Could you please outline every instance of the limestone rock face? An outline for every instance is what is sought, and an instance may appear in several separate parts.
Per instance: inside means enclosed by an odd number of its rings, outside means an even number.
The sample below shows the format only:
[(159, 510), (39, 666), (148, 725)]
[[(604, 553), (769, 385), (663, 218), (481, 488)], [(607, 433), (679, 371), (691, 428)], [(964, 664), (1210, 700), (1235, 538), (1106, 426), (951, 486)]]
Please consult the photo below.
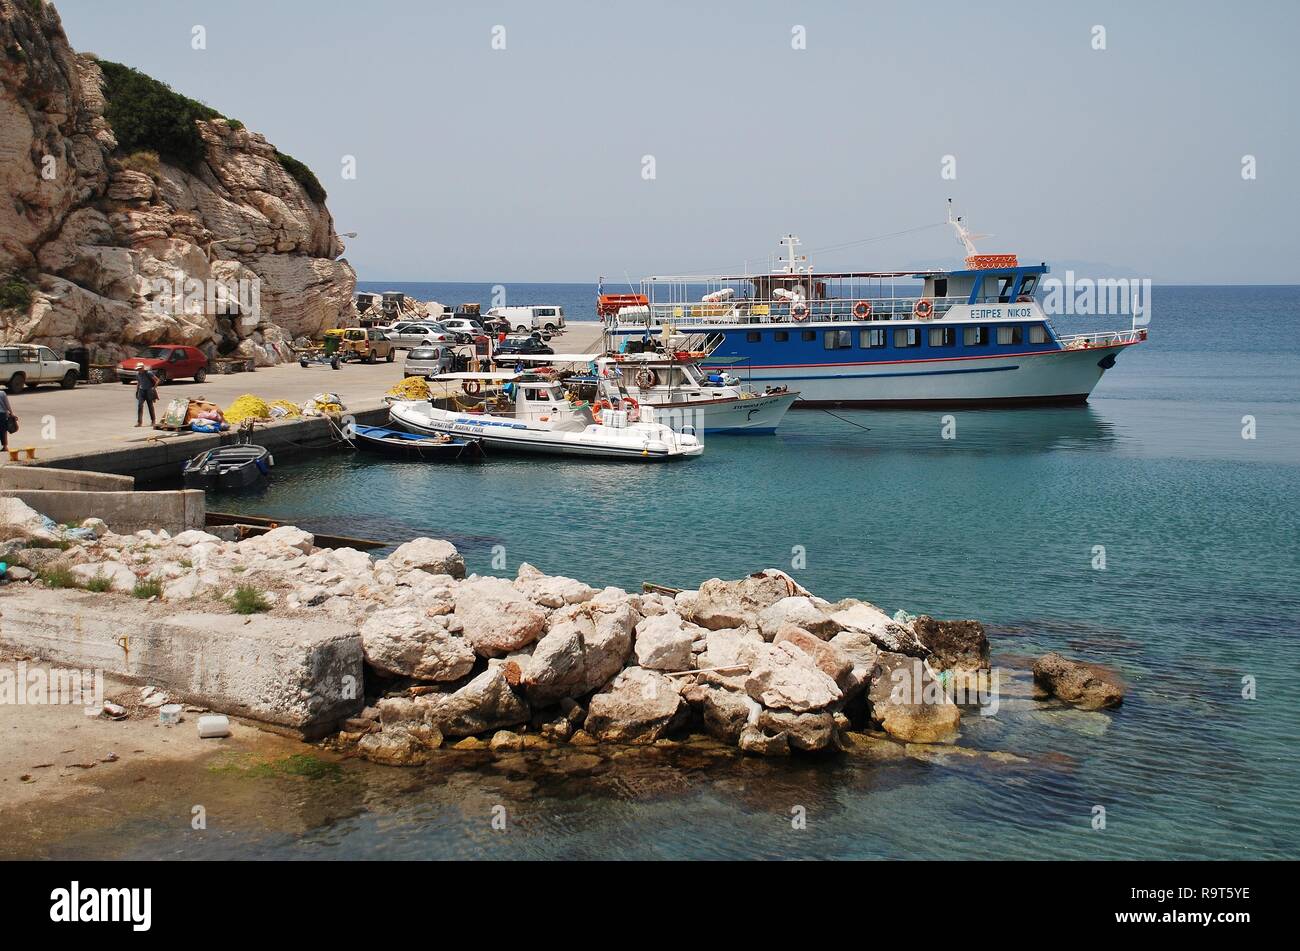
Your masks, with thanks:
[(685, 626), (681, 618), (674, 613), (664, 613), (641, 621), (636, 627), (634, 648), (638, 664), (645, 668), (666, 671), (681, 671), (690, 669), (692, 658), (692, 645), (695, 639), (695, 631), (700, 630), (692, 625)]
[(521, 683), (531, 702), (542, 706), (566, 698), (576, 698), (603, 686), (623, 668), (632, 650), (633, 637), (632, 632), (638, 617), (628, 604), (597, 604), (583, 603), (556, 611), (549, 620), (546, 633), (537, 643), (521, 671)]
[(1124, 684), (1117, 674), (1101, 666), (1067, 658), (1057, 653), (1050, 653), (1038, 659), (1033, 666), (1033, 676), (1036, 683), (1057, 697), (1082, 709), (1097, 710), (1119, 706), (1122, 702), (1125, 692)]
[(785, 598), (797, 595), (807, 595), (806, 591), (784, 573), (773, 569), (767, 569), (735, 582), (712, 578), (704, 582), (693, 596), (682, 598), (677, 608), (682, 617), (708, 630), (732, 629), (758, 626), (760, 613)]
[[(8, 199), (0, 205), (0, 274), (20, 274), (34, 293), (29, 309), (0, 311), (0, 341), (45, 343), (60, 353), (73, 344), (89, 345), (95, 362), (114, 362), (140, 346), (164, 341), (200, 346), (210, 353), (242, 352), (265, 364), (289, 358), (288, 340), (352, 321), (355, 274), (345, 260), (331, 215), (282, 166), (273, 147), (262, 136), (219, 119), (197, 122), (207, 155), (193, 170), (160, 162), (155, 171), (125, 166), (106, 112), (102, 70), (93, 58), (74, 53), (53, 4), (0, 0), (0, 66), (0, 186)], [(215, 304), (227, 298), (241, 305), (233, 315)], [(203, 91), (181, 90), (198, 98)]]
[(794, 644), (787, 642), (771, 645), (764, 643), (756, 644), (750, 651), (750, 672), (745, 681), (745, 689), (749, 696), (767, 708), (786, 710), (798, 713), (824, 709), (841, 699), (843, 695), (836, 682), (821, 669), (813, 658)]
[(468, 736), (528, 722), (530, 709), (527, 703), (513, 693), (506, 678), (503, 664), (497, 663), (455, 691), (447, 694), (428, 694), (412, 702), (415, 707), (425, 709), (424, 718), (437, 725), (445, 736)]

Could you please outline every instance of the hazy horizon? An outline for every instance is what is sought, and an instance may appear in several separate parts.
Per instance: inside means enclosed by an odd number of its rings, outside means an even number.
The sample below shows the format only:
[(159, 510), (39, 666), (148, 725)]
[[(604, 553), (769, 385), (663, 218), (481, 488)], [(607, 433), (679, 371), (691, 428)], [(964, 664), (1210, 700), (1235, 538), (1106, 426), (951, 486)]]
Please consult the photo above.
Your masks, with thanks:
[[(130, 64), (242, 122), (317, 171), (339, 232), (357, 231), (345, 254), (364, 282), (575, 283), (764, 266), (784, 231), (800, 234), (820, 268), (887, 268), (953, 264), (964, 253), (943, 221), (950, 195), (988, 252), (1010, 251), (1063, 270), (1147, 277), (1160, 284), (1300, 284), (1290, 225), (1300, 211), (1300, 194), (1288, 179), (1299, 151), (1287, 90), (1300, 89), (1300, 65), (1289, 47), (1300, 23), (1300, 4), (1272, 2), (1227, 9), (1207, 3), (1092, 3), (1071, 10), (1024, 2), (877, 9), (866, 5), (756, 2), (724, 11), (672, 1), (650, 7), (565, 3), (430, 4), (385, 0), (368, 6), (197, 0), (55, 0), (74, 49)], [(941, 177), (945, 155), (955, 157), (956, 179)], [(205, 31), (206, 50), (190, 46), (195, 26)], [(355, 156), (356, 179), (343, 178), (345, 156)], [(1254, 156), (1255, 179), (1242, 178), (1245, 156)], [(642, 177), (646, 155), (654, 157), (654, 179)], [(1094, 49), (1097, 25), (1105, 28), (1105, 49)]]

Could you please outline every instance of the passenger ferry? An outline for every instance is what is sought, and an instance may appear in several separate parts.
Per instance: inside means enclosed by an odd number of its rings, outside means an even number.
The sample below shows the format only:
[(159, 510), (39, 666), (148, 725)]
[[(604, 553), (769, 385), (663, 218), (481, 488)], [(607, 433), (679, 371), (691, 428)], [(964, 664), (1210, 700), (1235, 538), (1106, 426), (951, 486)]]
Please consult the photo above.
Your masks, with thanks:
[[(978, 254), (968, 229), (949, 213), (949, 220), (968, 253), (963, 269), (820, 272), (797, 253), (799, 238), (785, 235), (785, 265), (764, 274), (659, 276), (642, 279), (641, 294), (601, 294), (597, 309), (614, 341), (680, 333), (722, 335), (705, 365), (731, 367), (754, 386), (783, 386), (802, 391), (798, 406), (961, 406), (1083, 403), (1123, 349), (1146, 340), (1146, 328), (1067, 335), (1058, 334), (1035, 297), (1048, 265), (1021, 265), (1014, 254)], [(899, 293), (898, 281), (919, 281), (911, 293)]]

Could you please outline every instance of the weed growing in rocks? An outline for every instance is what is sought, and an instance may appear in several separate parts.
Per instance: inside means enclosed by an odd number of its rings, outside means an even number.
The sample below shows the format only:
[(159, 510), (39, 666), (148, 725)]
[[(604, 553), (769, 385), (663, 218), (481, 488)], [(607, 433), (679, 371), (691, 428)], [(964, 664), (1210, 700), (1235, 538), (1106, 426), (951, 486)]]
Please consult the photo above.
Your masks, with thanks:
[(110, 591), (112, 587), (112, 580), (102, 574), (97, 574), (85, 582), (83, 586), (85, 590), (97, 593), (101, 593)]
[(137, 582), (134, 587), (132, 593), (135, 598), (143, 600), (156, 597), (160, 597), (162, 593), (162, 581), (157, 578), (149, 577), (151, 578), (142, 579)]
[(51, 566), (39, 572), (38, 577), (47, 587), (56, 589), (73, 588), (78, 586), (76, 578), (67, 566)]
[(247, 615), (263, 612), (269, 610), (271, 605), (260, 590), (251, 585), (244, 584), (236, 587), (231, 600), (232, 609), (235, 613)]

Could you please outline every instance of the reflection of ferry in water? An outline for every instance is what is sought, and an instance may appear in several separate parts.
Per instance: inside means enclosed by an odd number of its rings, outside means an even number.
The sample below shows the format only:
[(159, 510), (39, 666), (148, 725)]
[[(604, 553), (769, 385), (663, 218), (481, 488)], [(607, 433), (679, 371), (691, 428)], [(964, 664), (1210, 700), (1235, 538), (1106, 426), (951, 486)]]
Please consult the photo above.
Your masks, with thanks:
[[(663, 331), (722, 335), (707, 364), (732, 366), (756, 385), (785, 386), (802, 391), (799, 405), (950, 405), (1083, 403), (1122, 349), (1147, 339), (1145, 328), (1059, 336), (1034, 296), (1047, 264), (1020, 266), (1015, 255), (978, 255), (966, 227), (949, 217), (968, 253), (964, 270), (935, 270), (817, 272), (796, 251), (800, 241), (791, 234), (782, 239), (787, 251), (784, 267), (762, 274), (649, 277), (642, 280), (640, 295), (602, 295), (597, 309), (612, 336), (638, 337)], [(898, 279), (922, 281), (913, 294), (899, 293)]]

